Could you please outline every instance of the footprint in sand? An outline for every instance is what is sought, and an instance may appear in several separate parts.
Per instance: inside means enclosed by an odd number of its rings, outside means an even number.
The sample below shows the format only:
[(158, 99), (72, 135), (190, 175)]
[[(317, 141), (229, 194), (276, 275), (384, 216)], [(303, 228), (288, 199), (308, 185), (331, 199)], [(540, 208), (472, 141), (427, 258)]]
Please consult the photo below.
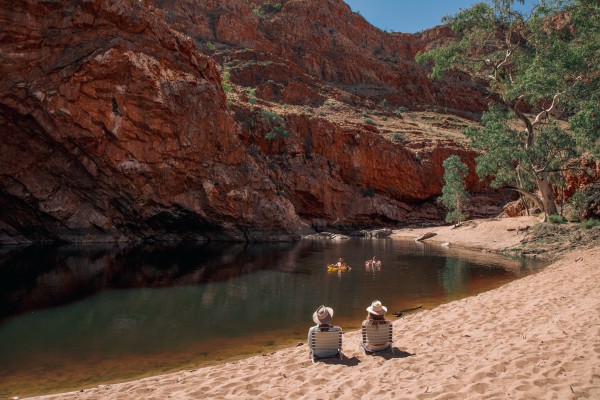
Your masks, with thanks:
[(532, 384), (528, 383), (525, 383), (515, 387), (515, 390), (525, 392), (533, 390), (534, 386)]

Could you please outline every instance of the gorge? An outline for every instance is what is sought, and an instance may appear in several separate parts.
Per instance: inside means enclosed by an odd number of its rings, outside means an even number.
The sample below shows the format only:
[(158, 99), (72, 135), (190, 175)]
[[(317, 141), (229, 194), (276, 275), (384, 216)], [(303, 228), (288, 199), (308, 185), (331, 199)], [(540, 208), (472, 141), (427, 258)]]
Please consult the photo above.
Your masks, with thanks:
[(459, 129), (474, 123), (487, 102), (483, 90), (458, 74), (440, 83), (427, 80), (428, 70), (414, 62), (416, 52), (452, 39), (451, 30), (442, 26), (416, 34), (388, 33), (375, 28), (340, 0), (316, 0), (267, 2), (234, 0), (201, 2), (149, 0), (140, 1), (92, 0), (82, 2), (15, 0), (1, 8), (0, 143), (0, 243), (180, 240), (280, 241), (297, 239), (304, 233), (325, 229), (342, 230), (441, 222), (445, 212), (436, 201), (444, 184), (442, 161), (455, 153), (470, 167), (466, 188), (473, 194), (468, 211), (472, 217), (496, 216), (515, 194), (490, 190), (474, 173), (475, 152), (468, 148)]

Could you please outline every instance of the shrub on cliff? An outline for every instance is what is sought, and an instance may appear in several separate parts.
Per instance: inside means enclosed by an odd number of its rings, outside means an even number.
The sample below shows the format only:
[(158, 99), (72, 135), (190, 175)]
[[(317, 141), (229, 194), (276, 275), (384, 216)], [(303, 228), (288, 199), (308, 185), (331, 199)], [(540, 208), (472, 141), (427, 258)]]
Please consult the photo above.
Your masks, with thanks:
[(231, 93), (233, 90), (233, 88), (230, 81), (230, 72), (228, 68), (225, 68), (222, 73), (221, 78), (221, 82), (223, 89), (225, 93)]
[(267, 126), (271, 129), (265, 136), (265, 139), (269, 140), (270, 147), (269, 148), (269, 152), (273, 151), (272, 150), (272, 143), (275, 139), (288, 137), (292, 135), (286, 128), (284, 119), (277, 113), (265, 110), (262, 114), (266, 121)]
[(468, 198), (468, 194), (465, 188), (465, 177), (469, 170), (457, 155), (452, 155), (443, 162), (444, 171), (444, 177), (445, 185), (442, 190), (442, 195), (438, 200), (444, 204), (449, 211), (446, 216), (446, 221), (452, 223), (459, 223), (465, 220), (467, 216), (464, 211)]

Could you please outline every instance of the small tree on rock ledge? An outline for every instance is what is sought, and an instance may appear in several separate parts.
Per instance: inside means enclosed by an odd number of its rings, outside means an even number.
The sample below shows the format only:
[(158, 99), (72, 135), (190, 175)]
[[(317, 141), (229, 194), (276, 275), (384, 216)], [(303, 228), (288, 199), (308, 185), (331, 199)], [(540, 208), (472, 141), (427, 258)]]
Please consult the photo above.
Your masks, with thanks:
[(446, 221), (452, 223), (460, 223), (466, 219), (466, 215), (464, 211), (468, 198), (468, 194), (465, 188), (465, 177), (468, 172), (467, 166), (462, 162), (458, 156), (454, 155), (449, 157), (444, 161), (443, 166), (445, 171), (444, 174), (445, 185), (442, 190), (442, 195), (438, 200), (445, 205), (449, 211), (446, 216)]
[(291, 136), (291, 133), (285, 129), (286, 127), (284, 119), (277, 113), (266, 110), (262, 112), (263, 117), (265, 118), (270, 130), (264, 137), (269, 141), (269, 153), (273, 152), (272, 151), (272, 144), (273, 140), (280, 138), (285, 138)]

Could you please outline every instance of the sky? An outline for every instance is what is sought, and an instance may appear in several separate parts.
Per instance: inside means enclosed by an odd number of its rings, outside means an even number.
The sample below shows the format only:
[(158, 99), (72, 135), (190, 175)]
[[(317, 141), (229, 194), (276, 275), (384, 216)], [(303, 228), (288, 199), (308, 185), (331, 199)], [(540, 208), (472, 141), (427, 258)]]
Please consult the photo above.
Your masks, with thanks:
[(350, 6), (353, 11), (358, 12), (369, 22), (373, 25), (383, 30), (393, 30), (394, 32), (413, 33), (436, 26), (441, 24), (441, 18), (447, 15), (452, 15), (461, 9), (465, 9), (476, 3), (482, 1), (472, 0), (343, 0)]

